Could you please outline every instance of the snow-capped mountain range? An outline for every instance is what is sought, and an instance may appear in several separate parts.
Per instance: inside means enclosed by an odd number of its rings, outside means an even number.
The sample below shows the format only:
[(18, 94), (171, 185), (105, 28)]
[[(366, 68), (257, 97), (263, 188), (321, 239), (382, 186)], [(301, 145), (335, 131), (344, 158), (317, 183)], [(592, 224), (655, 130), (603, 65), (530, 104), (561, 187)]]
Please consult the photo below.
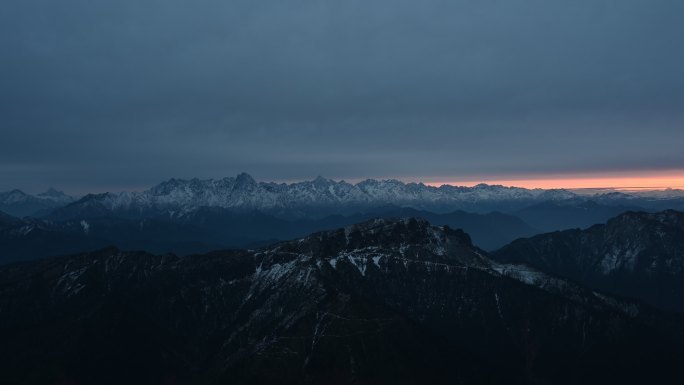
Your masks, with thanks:
[(285, 212), (289, 214), (313, 209), (326, 211), (326, 207), (335, 210), (393, 205), (440, 211), (478, 207), (483, 207), (475, 211), (485, 211), (509, 205), (528, 204), (539, 201), (576, 199), (576, 194), (566, 190), (555, 190), (529, 189), (481, 184), (473, 187), (461, 187), (446, 185), (435, 187), (419, 183), (406, 183), (396, 180), (367, 180), (354, 184), (319, 177), (311, 181), (292, 183), (257, 182), (250, 175), (243, 173), (236, 176), (218, 180), (182, 179), (171, 179), (143, 192), (110, 193), (87, 196), (75, 204), (84, 207), (130, 212), (174, 209), (175, 215), (189, 212), (201, 207), (217, 207), (229, 209), (258, 210), (268, 212)]
[[(93, 210), (98, 212), (114, 211), (132, 216), (164, 213), (171, 216), (181, 216), (202, 207), (212, 207), (236, 210), (255, 210), (290, 217), (317, 215), (347, 214), (389, 205), (441, 212), (460, 210), (483, 213), (494, 211), (511, 212), (542, 202), (560, 202), (572, 204), (591, 200), (606, 205), (638, 206), (650, 209), (681, 208), (677, 206), (668, 207), (674, 198), (665, 199), (658, 197), (639, 196), (618, 192), (604, 193), (592, 195), (580, 194), (564, 189), (531, 189), (482, 184), (471, 187), (444, 185), (437, 187), (419, 183), (406, 183), (396, 180), (381, 180), (369, 179), (355, 184), (318, 177), (314, 180), (292, 183), (257, 182), (249, 174), (241, 173), (235, 177), (202, 180), (198, 179), (171, 179), (142, 192), (127, 192), (90, 195), (71, 205), (70, 210), (78, 212)], [(668, 201), (665, 207), (659, 206), (664, 199)]]
[(355, 184), (319, 177), (314, 180), (292, 183), (257, 182), (248, 174), (242, 173), (234, 177), (219, 179), (170, 179), (144, 191), (92, 194), (77, 200), (53, 189), (36, 196), (29, 195), (17, 190), (0, 194), (0, 210), (16, 216), (41, 216), (54, 209), (65, 206), (55, 211), (54, 219), (72, 218), (82, 216), (104, 215), (112, 212), (129, 217), (177, 217), (207, 207), (248, 211), (256, 210), (285, 217), (304, 217), (314, 215), (349, 214), (384, 206), (408, 207), (442, 213), (457, 210), (485, 213), (493, 211), (512, 212), (543, 202), (557, 202), (568, 206), (590, 200), (605, 205), (618, 205), (658, 210), (670, 208), (684, 209), (684, 197), (679, 197), (678, 190), (669, 190), (666, 194), (661, 192), (630, 194), (619, 192), (600, 193), (592, 195), (580, 194), (564, 189), (531, 189), (482, 184), (471, 187), (444, 185), (437, 187), (419, 183), (406, 183), (395, 179), (383, 180), (368, 179)]

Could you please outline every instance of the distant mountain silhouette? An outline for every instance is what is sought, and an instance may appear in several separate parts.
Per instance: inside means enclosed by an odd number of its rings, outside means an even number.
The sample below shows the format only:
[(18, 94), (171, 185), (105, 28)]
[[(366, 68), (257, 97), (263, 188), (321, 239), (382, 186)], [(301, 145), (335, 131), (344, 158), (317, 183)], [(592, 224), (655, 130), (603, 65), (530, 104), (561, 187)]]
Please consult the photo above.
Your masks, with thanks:
[(57, 208), (61, 207), (74, 201), (75, 199), (66, 195), (62, 192), (52, 189), (36, 196), (24, 193), (23, 191), (15, 189), (7, 192), (0, 192), (0, 210), (11, 215), (20, 217), (29, 216), (40, 216), (45, 215)]
[(184, 255), (228, 248), (252, 248), (282, 240), (303, 236), (312, 232), (332, 229), (376, 217), (422, 217), (436, 224), (461, 228), (470, 233), (477, 245), (486, 249), (498, 248), (517, 238), (534, 235), (538, 232), (516, 217), (500, 213), (474, 214), (460, 211), (446, 214), (438, 214), (406, 208), (386, 207), (375, 211), (348, 216), (337, 215), (318, 219), (283, 219), (256, 211), (237, 211), (220, 208), (204, 207), (179, 215), (158, 216), (151, 219), (133, 219), (117, 217), (113, 212), (104, 208), (95, 200), (85, 196), (82, 200), (92, 204), (79, 203), (57, 211), (50, 218), (56, 218), (65, 210), (69, 210), (68, 220), (14, 219), (5, 231), (0, 232), (0, 263), (93, 250), (112, 245), (128, 250), (144, 250), (155, 253), (171, 252)]
[(532, 226), (545, 232), (577, 228), (586, 228), (596, 224), (603, 223), (609, 219), (624, 212), (632, 210), (640, 210), (641, 208), (637, 206), (627, 206), (621, 204), (603, 204), (592, 200), (578, 199), (569, 199), (571, 200), (553, 201), (548, 201), (536, 204), (514, 212), (513, 214)]

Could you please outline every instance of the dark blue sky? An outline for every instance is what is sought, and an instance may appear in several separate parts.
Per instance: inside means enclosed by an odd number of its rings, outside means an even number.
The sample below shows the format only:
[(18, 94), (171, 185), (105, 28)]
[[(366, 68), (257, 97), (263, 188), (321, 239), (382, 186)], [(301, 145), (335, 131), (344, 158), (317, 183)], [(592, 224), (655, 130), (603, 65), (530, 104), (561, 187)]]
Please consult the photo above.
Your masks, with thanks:
[(189, 1), (171, 0), (4, 0), (0, 16), (0, 190), (18, 187), (33, 191), (52, 185), (76, 192), (146, 187), (169, 177), (222, 177), (246, 170), (259, 179), (292, 180), (322, 175), (335, 178), (391, 177), (432, 180), (486, 179), (541, 175), (684, 169), (684, 2), (680, 0), (424, 0), (420, 1), (390, 0), (232, 0)]

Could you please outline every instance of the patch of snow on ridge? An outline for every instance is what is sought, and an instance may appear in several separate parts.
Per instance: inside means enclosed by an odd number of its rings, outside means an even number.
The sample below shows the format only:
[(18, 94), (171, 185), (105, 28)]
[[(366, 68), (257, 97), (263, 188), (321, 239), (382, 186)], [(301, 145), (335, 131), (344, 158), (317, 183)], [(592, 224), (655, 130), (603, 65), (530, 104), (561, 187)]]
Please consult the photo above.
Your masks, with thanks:
[(81, 219), (80, 224), (85, 234), (88, 234), (90, 229), (90, 224), (86, 221)]
[(275, 263), (268, 267), (264, 268), (260, 266), (257, 270), (255, 274), (256, 278), (259, 279), (272, 282), (277, 281), (284, 276), (289, 273), (293, 271), (295, 266), (298, 261), (299, 260), (295, 259), (285, 263)]
[(365, 276), (365, 274), (367, 266), (367, 257), (365, 256), (347, 255), (347, 260), (351, 262), (357, 269), (361, 274), (363, 276)]
[(336, 269), (337, 263), (338, 262), (337, 257), (333, 257), (335, 258), (331, 258), (329, 261), (330, 266), (334, 269)]
[(25, 236), (32, 232), (33, 231), (35, 227), (32, 225), (25, 225), (27, 226), (23, 226), (19, 229), (19, 233), (23, 236)]

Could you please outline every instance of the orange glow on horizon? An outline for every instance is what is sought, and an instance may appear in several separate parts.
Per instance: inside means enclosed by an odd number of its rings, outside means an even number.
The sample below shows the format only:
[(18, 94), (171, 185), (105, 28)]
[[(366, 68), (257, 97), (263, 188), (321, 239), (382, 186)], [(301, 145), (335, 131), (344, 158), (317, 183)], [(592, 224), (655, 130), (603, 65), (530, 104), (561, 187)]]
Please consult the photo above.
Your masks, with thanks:
[(479, 181), (442, 181), (425, 183), (428, 185), (437, 187), (445, 184), (457, 186), (472, 186), (482, 183), (493, 185), (516, 186), (514, 187), (552, 189), (560, 188), (569, 189), (605, 189), (628, 190), (661, 190), (669, 188), (678, 189), (684, 189), (684, 173), (678, 175), (660, 176), (623, 177), (619, 176), (595, 177), (523, 178), (507, 179), (486, 179)]

